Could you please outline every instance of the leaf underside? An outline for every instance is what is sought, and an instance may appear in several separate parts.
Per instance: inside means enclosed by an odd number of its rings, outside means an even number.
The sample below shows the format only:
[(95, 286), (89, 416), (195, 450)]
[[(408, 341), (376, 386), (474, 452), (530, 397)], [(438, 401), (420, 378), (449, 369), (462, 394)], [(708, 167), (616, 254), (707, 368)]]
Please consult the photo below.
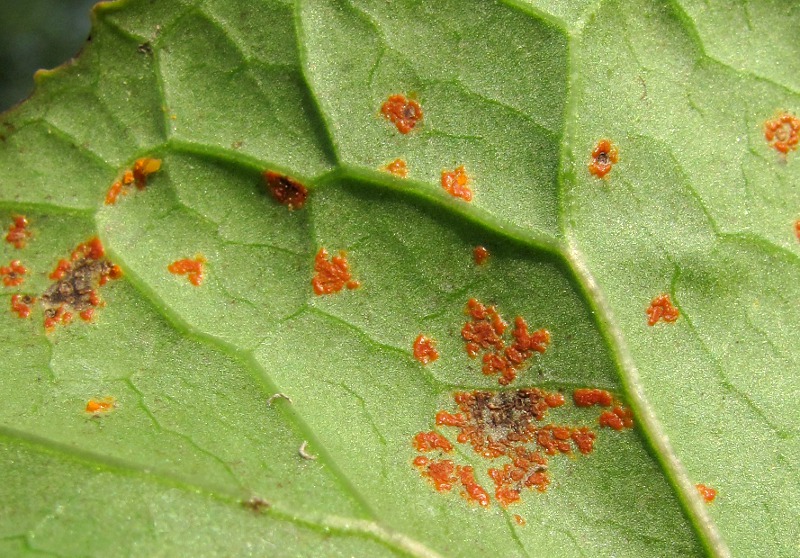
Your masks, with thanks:
[[(7, 310), (14, 294), (36, 296), (30, 317), (0, 311), (0, 393), (0, 555), (484, 556), (787, 556), (797, 553), (800, 484), (798, 472), (800, 244), (793, 229), (800, 212), (798, 153), (779, 154), (764, 137), (764, 121), (800, 110), (800, 8), (789, 3), (675, 2), (399, 1), (124, 0), (96, 6), (91, 41), (76, 62), (38, 75), (34, 97), (0, 117), (0, 225), (25, 216), (30, 234), (23, 248), (2, 241), (0, 266), (19, 259), (29, 272), (20, 286), (2, 287)], [(551, 457), (547, 491), (523, 490), (519, 502), (504, 506), (496, 500), (488, 470), (504, 463), (482, 457), (433, 420), (437, 410), (455, 411), (454, 392), (533, 388), (563, 393), (568, 404), (550, 411), (544, 422), (585, 426), (597, 433), (593, 453)], [(496, 306), (510, 324), (517, 315), (552, 334), (547, 350), (530, 358), (507, 389), (464, 352), (465, 304), (472, 298)], [(95, 235), (123, 276), (105, 285), (91, 321), (44, 328), (41, 300), (57, 262)], [(448, 458), (470, 467), (492, 498), (486, 510), (464, 498), (459, 487), (440, 492), (413, 466), (415, 434), (435, 429), (457, 446)], [(581, 387), (607, 390), (633, 412), (635, 429), (598, 428), (598, 410), (575, 408), (571, 393)], [(319, 296), (311, 288), (319, 249), (345, 254), (358, 288)], [(109, 187), (142, 156), (162, 160), (144, 187), (105, 205)], [(381, 105), (395, 93), (417, 99), (425, 116), (407, 135), (381, 115)], [(264, 171), (290, 176), (310, 190), (304, 207), (288, 210), (265, 191)], [(603, 179), (588, 172), (591, 152), (606, 137), (619, 149), (619, 160)], [(469, 175), (472, 202), (451, 197), (440, 185), (442, 172), (462, 166)], [(171, 262), (202, 255), (205, 265), (200, 287), (167, 270)], [(666, 293), (679, 312), (677, 320), (648, 326), (647, 305)], [(411, 352), (420, 333), (435, 339), (440, 359), (423, 366)], [(706, 505), (693, 487), (699, 482), (718, 490), (715, 502)], [(86, 413), (87, 400), (114, 399), (108, 412)], [(393, 176), (385, 167), (398, 158), (407, 162), (408, 178)], [(472, 251), (478, 244), (490, 250), (488, 262), (476, 266)]]

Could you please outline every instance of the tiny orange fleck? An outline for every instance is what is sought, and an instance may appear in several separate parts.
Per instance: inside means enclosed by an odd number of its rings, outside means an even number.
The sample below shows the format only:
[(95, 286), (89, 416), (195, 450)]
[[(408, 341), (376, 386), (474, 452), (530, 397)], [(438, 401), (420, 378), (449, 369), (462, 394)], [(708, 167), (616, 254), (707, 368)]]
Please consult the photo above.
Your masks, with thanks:
[(700, 483), (695, 486), (699, 493), (706, 503), (711, 504), (715, 499), (717, 494), (716, 490), (701, 483)]
[(18, 249), (24, 248), (28, 240), (31, 236), (31, 232), (27, 230), (28, 222), (27, 218), (24, 216), (13, 216), (13, 222), (9, 229), (4, 239)]
[(116, 401), (114, 397), (106, 397), (98, 400), (91, 399), (86, 403), (85, 412), (95, 415), (111, 412), (116, 406)]
[(284, 205), (291, 210), (302, 208), (306, 201), (308, 194), (307, 188), (302, 184), (296, 180), (288, 176), (272, 171), (264, 171), (262, 175), (271, 194), (275, 200)]
[(441, 184), (443, 189), (453, 196), (464, 200), (468, 202), (472, 201), (473, 193), (468, 184), (469, 178), (463, 165), (452, 171), (443, 170), (441, 176)]
[(523, 517), (518, 514), (514, 514), (514, 519), (517, 524), (521, 526), (525, 526), (526, 525), (526, 521)]
[(190, 283), (195, 286), (200, 286), (204, 278), (204, 266), (207, 261), (203, 255), (199, 254), (193, 259), (185, 258), (174, 262), (168, 265), (168, 271), (173, 274), (178, 275), (186, 275)]
[(345, 252), (341, 251), (338, 255), (329, 259), (329, 254), (325, 248), (321, 248), (316, 255), (314, 269), (316, 271), (311, 283), (314, 291), (316, 295), (330, 294), (341, 291), (345, 286), (349, 289), (355, 289), (359, 287), (360, 283), (352, 279), (349, 269), (349, 265), (347, 261)]
[(399, 132), (403, 134), (409, 133), (423, 117), (421, 106), (417, 101), (407, 98), (401, 94), (393, 94), (383, 104), (381, 108), (381, 113), (394, 124)]
[(481, 265), (485, 263), (489, 256), (490, 255), (488, 249), (483, 246), (476, 246), (473, 251), (474, 260), (477, 265)]
[(393, 174), (402, 178), (408, 178), (408, 168), (406, 163), (403, 159), (399, 159), (399, 158), (388, 164), (385, 168), (387, 171)]
[(601, 139), (596, 145), (592, 152), (592, 159), (588, 166), (590, 173), (601, 179), (608, 174), (619, 159), (618, 148), (607, 139)]
[(670, 323), (675, 322), (679, 316), (679, 311), (672, 303), (669, 294), (662, 294), (653, 299), (646, 311), (648, 318), (648, 326), (654, 326), (660, 320)]
[(31, 310), (30, 306), (34, 303), (36, 299), (27, 295), (13, 294), (10, 303), (11, 311), (17, 314), (19, 318), (26, 318), (30, 316)]
[(160, 170), (162, 161), (159, 159), (144, 157), (136, 160), (132, 168), (126, 169), (122, 172), (122, 178), (114, 182), (109, 189), (104, 200), (106, 205), (115, 205), (120, 195), (124, 196), (130, 194), (132, 184), (139, 190), (146, 188), (148, 176)]
[(3, 284), (8, 287), (17, 286), (21, 285), (24, 281), (24, 277), (28, 270), (23, 266), (19, 260), (12, 260), (8, 266), (0, 267), (0, 273), (3, 277)]
[(419, 335), (416, 339), (413, 345), (413, 354), (416, 359), (423, 364), (427, 364), (436, 360), (439, 358), (439, 354), (435, 347), (435, 341), (423, 335)]
[(800, 241), (800, 219), (799, 219), (795, 221), (794, 226), (794, 230), (796, 238)]
[(764, 123), (764, 132), (765, 138), (772, 148), (783, 154), (796, 149), (800, 140), (800, 119), (788, 113), (784, 113)]

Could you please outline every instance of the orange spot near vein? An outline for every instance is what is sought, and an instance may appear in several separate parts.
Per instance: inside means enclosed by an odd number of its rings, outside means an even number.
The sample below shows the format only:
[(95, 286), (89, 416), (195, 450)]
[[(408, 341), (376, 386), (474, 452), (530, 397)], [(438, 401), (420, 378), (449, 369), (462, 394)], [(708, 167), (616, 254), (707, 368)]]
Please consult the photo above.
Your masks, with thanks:
[(618, 150), (616, 146), (606, 139), (601, 139), (592, 151), (592, 159), (588, 166), (590, 173), (600, 178), (606, 176), (612, 169), (613, 165), (617, 163), (619, 158)]
[(670, 323), (675, 322), (679, 316), (679, 311), (672, 303), (669, 294), (662, 294), (653, 299), (646, 311), (648, 318), (648, 326), (654, 326), (660, 320)]
[(483, 265), (489, 257), (489, 253), (488, 249), (483, 246), (476, 246), (473, 252), (474, 260), (477, 265)]
[(507, 326), (493, 306), (487, 307), (475, 299), (469, 299), (466, 310), (472, 320), (465, 323), (461, 332), (462, 338), (466, 341), (465, 350), (470, 357), (476, 357), (482, 349), (484, 353), (482, 359), (482, 370), (485, 375), (499, 374), (499, 383), (506, 386), (515, 380), (518, 370), (535, 352), (544, 353), (550, 341), (550, 333), (545, 329), (540, 329), (532, 333), (528, 332), (528, 325), (520, 315), (515, 318), (515, 327), (512, 333), (514, 341), (510, 346), (506, 346), (503, 336)]
[(31, 232), (27, 230), (28, 222), (27, 218), (23, 216), (14, 216), (12, 225), (9, 228), (5, 238), (6, 242), (11, 244), (18, 249), (24, 248), (28, 240), (31, 236)]
[(315, 258), (315, 275), (312, 280), (312, 286), (316, 295), (331, 294), (341, 291), (345, 286), (349, 289), (355, 289), (360, 286), (359, 282), (352, 279), (349, 269), (349, 265), (347, 261), (345, 252), (340, 252), (338, 256), (334, 256), (329, 259), (329, 254), (325, 248), (321, 248), (318, 252)]
[(154, 158), (140, 158), (135, 161), (132, 168), (124, 170), (120, 179), (114, 182), (107, 192), (105, 200), (106, 205), (115, 205), (120, 195), (128, 195), (135, 184), (136, 189), (143, 190), (146, 186), (148, 176), (160, 170), (162, 161)]
[(602, 426), (608, 427), (617, 430), (621, 430), (624, 428), (633, 428), (633, 418), (630, 409), (621, 406), (617, 406), (612, 410), (606, 411), (601, 414), (597, 422)]
[(308, 194), (308, 190), (303, 184), (288, 176), (272, 171), (265, 171), (262, 175), (271, 194), (276, 201), (286, 206), (291, 210), (302, 208), (306, 201)]
[(402, 159), (396, 159), (385, 167), (387, 171), (393, 174), (402, 178), (407, 178), (408, 174), (408, 168), (406, 162)]
[(86, 412), (94, 415), (98, 415), (103, 413), (107, 413), (113, 410), (116, 406), (116, 401), (114, 397), (106, 397), (100, 400), (90, 399), (87, 403), (85, 409)]
[(697, 484), (696, 487), (699, 493), (706, 503), (711, 504), (715, 499), (717, 494), (716, 490), (703, 484)]
[(611, 406), (613, 399), (612, 394), (607, 391), (599, 389), (592, 389), (584, 388), (582, 389), (575, 389), (573, 393), (573, 400), (576, 406), (581, 407), (587, 407), (595, 405), (606, 407)]
[(764, 125), (764, 134), (767, 141), (774, 149), (783, 154), (787, 154), (791, 150), (796, 150), (800, 140), (800, 119), (788, 113), (784, 113), (773, 119), (766, 121)]
[(468, 185), (469, 178), (463, 165), (452, 171), (442, 171), (441, 178), (441, 184), (443, 189), (453, 196), (471, 202), (473, 196), (473, 192)]
[(195, 286), (200, 286), (204, 278), (204, 266), (207, 261), (202, 255), (198, 254), (194, 259), (185, 258), (174, 262), (168, 265), (168, 271), (173, 274), (178, 275), (186, 275), (190, 283)]
[(0, 273), (3, 277), (3, 284), (8, 287), (17, 286), (21, 285), (24, 281), (24, 277), (28, 270), (23, 266), (19, 260), (12, 260), (8, 266), (0, 267)]
[(416, 339), (413, 345), (413, 354), (416, 359), (423, 364), (427, 364), (436, 360), (439, 358), (439, 354), (435, 347), (435, 342), (431, 339), (428, 338), (423, 335), (419, 335)]
[(36, 300), (35, 298), (27, 295), (14, 294), (11, 298), (10, 305), (12, 312), (16, 313), (18, 317), (23, 319), (29, 317), (31, 313), (31, 306)]
[(422, 119), (423, 115), (421, 107), (417, 101), (408, 99), (403, 95), (399, 94), (395, 94), (390, 96), (383, 104), (381, 108), (381, 113), (394, 124), (399, 132), (403, 134), (409, 133), (417, 124)]

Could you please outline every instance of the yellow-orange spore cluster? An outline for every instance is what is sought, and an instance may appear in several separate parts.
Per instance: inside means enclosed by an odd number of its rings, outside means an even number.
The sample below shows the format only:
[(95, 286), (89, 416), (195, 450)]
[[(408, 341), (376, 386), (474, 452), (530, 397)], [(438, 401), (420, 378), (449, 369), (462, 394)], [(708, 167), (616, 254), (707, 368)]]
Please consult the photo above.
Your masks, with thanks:
[(201, 286), (204, 279), (204, 267), (207, 261), (203, 255), (199, 254), (192, 258), (186, 258), (175, 261), (168, 265), (167, 270), (174, 275), (185, 275), (190, 283), (197, 287)]
[(402, 159), (397, 159), (392, 162), (388, 164), (385, 168), (390, 173), (402, 178), (408, 178), (408, 169), (406, 161)]
[(513, 341), (509, 346), (504, 339), (507, 325), (494, 306), (487, 307), (474, 298), (467, 302), (466, 312), (471, 318), (462, 329), (461, 334), (466, 343), (465, 350), (470, 357), (475, 358), (482, 352), (482, 372), (487, 375), (499, 375), (499, 384), (507, 385), (514, 381), (520, 367), (535, 353), (544, 353), (551, 339), (550, 333), (545, 329), (540, 329), (531, 333), (525, 320), (518, 315), (515, 319), (515, 326), (512, 332)]
[(12, 260), (9, 265), (0, 267), (0, 274), (3, 278), (3, 284), (7, 287), (20, 286), (24, 281), (24, 277), (27, 273), (27, 269), (21, 264), (20, 260)]
[(712, 503), (715, 499), (717, 495), (717, 491), (714, 489), (705, 485), (705, 484), (700, 483), (696, 485), (696, 488), (703, 499), (707, 504)]
[(61, 259), (49, 276), (54, 282), (45, 292), (41, 298), (44, 309), (44, 323), (46, 330), (51, 331), (57, 324), (68, 325), (72, 320), (77, 312), (84, 321), (92, 321), (95, 309), (103, 305), (97, 290), (109, 281), (120, 278), (123, 274), (120, 268), (106, 259), (104, 247), (99, 239), (95, 237), (77, 246), (68, 259)]
[(470, 179), (463, 165), (454, 170), (450, 171), (444, 170), (441, 175), (441, 185), (443, 189), (453, 196), (464, 200), (470, 203), (474, 194), (469, 186)]
[(24, 248), (31, 236), (31, 232), (27, 229), (28, 221), (25, 216), (13, 216), (13, 221), (9, 228), (5, 238), (6, 242), (18, 249)]
[[(458, 412), (440, 410), (435, 414), (436, 427), (457, 429), (455, 441), (468, 447), (480, 458), (487, 460), (486, 476), (494, 485), (494, 499), (504, 507), (520, 501), (525, 490), (545, 491), (550, 483), (549, 459), (562, 455), (587, 456), (593, 452), (597, 436), (593, 429), (585, 425), (558, 425), (546, 421), (549, 410), (566, 405), (565, 397), (560, 393), (546, 391), (535, 387), (515, 390), (455, 392), (453, 396)], [(438, 459), (425, 455), (418, 455), (413, 462), (438, 491), (449, 491), (460, 482), (466, 494), (472, 493), (482, 506), (488, 506), (491, 500), (477, 480), (472, 469), (465, 473), (465, 468), (450, 459)], [(632, 426), (632, 415), (608, 391), (583, 387), (573, 392), (574, 409), (586, 409), (596, 406), (614, 406), (614, 410), (602, 412), (598, 421), (600, 425), (618, 429), (603, 418), (609, 412), (623, 424), (620, 429)], [(455, 445), (443, 433), (431, 431), (417, 433), (412, 442), (418, 453), (451, 454)]]
[(98, 415), (107, 413), (113, 410), (116, 406), (116, 398), (108, 396), (101, 399), (91, 399), (86, 403), (85, 412), (96, 416)]
[(423, 335), (419, 335), (416, 339), (413, 345), (413, 354), (416, 359), (423, 364), (431, 363), (439, 358), (439, 354), (435, 346), (435, 342), (431, 339)]
[(316, 295), (331, 294), (341, 291), (345, 286), (349, 289), (355, 289), (359, 287), (360, 283), (352, 279), (345, 252), (341, 252), (336, 256), (329, 258), (329, 254), (325, 248), (321, 248), (316, 255), (314, 268), (315, 274), (312, 280), (312, 287)]
[(473, 257), (476, 265), (482, 265), (486, 262), (490, 255), (488, 249), (483, 246), (476, 246), (473, 251)]
[(400, 133), (405, 134), (409, 133), (423, 117), (422, 109), (419, 103), (415, 100), (406, 98), (403, 94), (393, 94), (383, 104), (381, 108), (381, 114), (392, 122)]
[(648, 325), (653, 326), (661, 320), (668, 323), (673, 323), (679, 318), (679, 311), (672, 303), (669, 294), (663, 294), (654, 298), (646, 310), (648, 318)]
[(617, 148), (609, 139), (601, 139), (596, 145), (591, 154), (592, 158), (588, 166), (590, 173), (600, 178), (605, 177), (612, 169), (613, 165), (619, 161), (619, 153)]
[(29, 317), (32, 311), (31, 306), (37, 300), (33, 297), (26, 295), (14, 294), (11, 298), (10, 303), (11, 311), (16, 314), (20, 318), (24, 319)]
[(764, 123), (764, 132), (765, 138), (772, 148), (783, 154), (787, 154), (789, 151), (797, 149), (798, 144), (800, 141), (800, 119), (788, 113), (784, 113)]
[(148, 176), (160, 170), (162, 162), (160, 159), (150, 158), (141, 158), (136, 160), (132, 168), (125, 170), (119, 180), (114, 182), (107, 192), (105, 200), (105, 205), (112, 205), (116, 203), (120, 195), (128, 195), (134, 186), (141, 191), (146, 187)]
[(302, 208), (305, 203), (308, 196), (308, 191), (306, 187), (296, 180), (288, 176), (272, 171), (265, 171), (262, 175), (269, 191), (274, 199), (291, 210)]

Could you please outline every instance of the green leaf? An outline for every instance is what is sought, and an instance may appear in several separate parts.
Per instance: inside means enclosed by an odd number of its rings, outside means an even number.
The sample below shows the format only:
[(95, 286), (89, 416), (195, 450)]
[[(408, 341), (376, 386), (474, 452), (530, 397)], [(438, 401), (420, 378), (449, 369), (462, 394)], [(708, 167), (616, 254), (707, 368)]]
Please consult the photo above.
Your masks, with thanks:
[[(0, 554), (82, 556), (266, 555), (273, 556), (785, 556), (797, 554), (798, 470), (800, 244), (794, 230), (800, 206), (800, 153), (781, 154), (765, 139), (765, 122), (779, 114), (800, 112), (799, 11), (789, 3), (614, 2), (358, 1), (126, 0), (97, 5), (91, 42), (76, 62), (38, 74), (36, 95), (0, 118), (0, 224), (25, 215), (31, 235), (23, 248), (2, 241), (0, 266), (17, 259), (29, 270), (21, 285), (4, 287), (6, 309), (23, 294), (37, 297), (29, 318), (1, 311)], [(488, 470), (512, 463), (508, 454), (488, 459), (457, 438), (459, 428), (435, 424), (437, 411), (457, 412), (455, 392), (503, 390), (490, 401), (519, 397), (525, 387), (563, 393), (567, 403), (533, 422), (537, 430), (550, 423), (595, 431), (594, 451), (547, 456), (548, 490), (520, 489), (520, 501), (503, 506)], [(464, 351), (465, 306), (471, 297), (494, 306), (510, 325), (517, 315), (552, 335), (545, 352), (532, 354), (505, 388)], [(98, 288), (92, 320), (45, 327), (45, 311), (55, 312), (52, 270), (80, 244), (98, 236), (109, 264), (76, 254), (66, 279), (73, 287), (77, 268), (96, 282), (116, 264), (123, 276)], [(463, 496), (470, 483), (437, 492), (416, 457), (470, 465), (491, 503), (485, 508)], [(311, 284), (318, 250), (345, 251), (357, 288), (316, 296)], [(602, 408), (573, 405), (574, 389), (605, 389), (632, 411), (635, 428), (616, 431), (597, 424)], [(383, 102), (397, 93), (418, 100), (424, 118), (406, 135), (380, 114)], [(291, 210), (267, 193), (264, 171), (290, 176), (310, 190), (305, 206)], [(162, 160), (142, 190), (130, 184), (114, 204), (103, 203), (111, 186), (142, 157)], [(602, 137), (619, 148), (619, 160), (603, 179), (586, 167)], [(451, 196), (441, 186), (442, 172), (462, 166), (470, 177), (471, 203)], [(647, 306), (665, 293), (680, 311), (677, 320), (648, 326)], [(167, 269), (172, 262), (199, 255), (206, 261), (199, 287)], [(411, 442), (429, 430), (448, 438), (455, 451), (420, 453)], [(426, 365), (415, 360), (411, 347), (420, 333), (435, 339), (440, 358)], [(525, 426), (485, 410), (495, 432)], [(385, 167), (399, 157), (408, 164), (408, 178), (393, 177)], [(702, 502), (697, 482), (719, 491), (713, 504)], [(66, 311), (85, 310), (89, 294), (83, 291)], [(472, 249), (487, 246), (489, 260), (477, 266)], [(105, 411), (86, 407), (107, 397), (115, 402)], [(537, 451), (539, 433), (524, 445)]]

